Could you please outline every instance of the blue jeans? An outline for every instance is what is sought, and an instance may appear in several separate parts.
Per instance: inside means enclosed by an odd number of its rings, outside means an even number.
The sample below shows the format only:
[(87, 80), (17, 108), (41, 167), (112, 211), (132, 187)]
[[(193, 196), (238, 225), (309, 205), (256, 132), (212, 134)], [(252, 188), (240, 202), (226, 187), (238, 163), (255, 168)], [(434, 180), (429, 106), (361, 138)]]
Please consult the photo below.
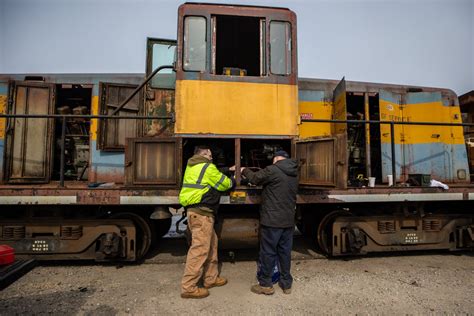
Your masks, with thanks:
[(261, 272), (258, 278), (259, 284), (264, 287), (269, 287), (273, 286), (272, 279), (273, 269), (276, 261), (279, 260), (280, 278), (279, 285), (284, 289), (291, 288), (293, 279), (290, 273), (291, 263), (291, 254), (293, 239), (294, 227), (288, 228), (276, 228), (260, 225), (260, 244), (259, 261)]

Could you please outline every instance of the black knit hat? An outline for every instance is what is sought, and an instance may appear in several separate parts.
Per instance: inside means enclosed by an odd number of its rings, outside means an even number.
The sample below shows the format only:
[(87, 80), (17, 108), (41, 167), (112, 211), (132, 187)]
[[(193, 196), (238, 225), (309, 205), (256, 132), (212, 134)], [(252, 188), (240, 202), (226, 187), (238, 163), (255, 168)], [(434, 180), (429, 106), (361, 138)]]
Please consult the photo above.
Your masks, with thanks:
[(279, 150), (275, 152), (273, 157), (275, 157), (280, 156), (285, 158), (289, 158), (289, 154), (285, 151), (283, 150)]

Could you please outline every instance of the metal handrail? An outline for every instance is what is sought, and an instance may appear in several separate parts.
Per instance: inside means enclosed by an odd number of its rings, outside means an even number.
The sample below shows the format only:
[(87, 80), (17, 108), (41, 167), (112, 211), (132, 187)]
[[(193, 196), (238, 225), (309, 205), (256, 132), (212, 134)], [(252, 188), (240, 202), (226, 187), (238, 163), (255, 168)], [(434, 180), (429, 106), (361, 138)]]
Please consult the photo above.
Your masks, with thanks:
[[(137, 119), (141, 120), (146, 119), (151, 119), (170, 120), (175, 123), (175, 118), (174, 113), (168, 116), (146, 116), (142, 115), (138, 116), (128, 116), (110, 115), (96, 115), (52, 114), (0, 114), (0, 118), (46, 118), (61, 119), (62, 126), (61, 129), (61, 142), (60, 177), (60, 186), (64, 188), (64, 173), (66, 126), (67, 119), (76, 118), (105, 120), (110, 119), (114, 120), (117, 119)], [(396, 184), (396, 165), (394, 132), (395, 125), (411, 125), (434, 126), (457, 126), (459, 127), (474, 126), (474, 123), (453, 123), (431, 122), (417, 122), (395, 121), (365, 120), (345, 120), (323, 119), (301, 119), (301, 123), (328, 123), (351, 124), (379, 124), (390, 125), (391, 143), (391, 156), (392, 173), (394, 181), (394, 187)]]
[(135, 116), (101, 115), (85, 115), (63, 114), (0, 114), (0, 118), (58, 118), (62, 119), (65, 118), (74, 118), (97, 119), (155, 119), (174, 120), (174, 114), (167, 116), (151, 116), (139, 115)]

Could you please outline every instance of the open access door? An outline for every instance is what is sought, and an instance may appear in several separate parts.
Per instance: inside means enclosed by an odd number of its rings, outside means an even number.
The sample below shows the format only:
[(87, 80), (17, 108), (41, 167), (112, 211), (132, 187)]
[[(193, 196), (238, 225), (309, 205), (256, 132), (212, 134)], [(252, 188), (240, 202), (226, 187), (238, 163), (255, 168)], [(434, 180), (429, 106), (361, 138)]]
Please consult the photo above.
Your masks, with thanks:
[[(346, 88), (346, 84), (344, 76), (333, 91), (333, 120), (347, 120), (347, 111)], [(334, 123), (333, 125), (332, 134), (335, 135), (347, 134), (347, 123)]]
[[(296, 143), (296, 157), (299, 161), (300, 169), (299, 179), (301, 185), (322, 186), (332, 186), (342, 189), (347, 188), (348, 165), (347, 146), (347, 123), (333, 123), (331, 130), (331, 137), (320, 138)], [(347, 120), (346, 94), (346, 86), (344, 77), (333, 92), (333, 109), (332, 118), (336, 120)]]
[[(11, 183), (46, 183), (50, 180), (52, 160), (52, 142), (54, 130), (54, 119), (42, 118), (9, 118), (6, 131), (6, 182)], [(25, 114), (29, 115), (48, 114), (53, 114), (55, 95), (55, 85), (51, 84), (31, 82), (20, 82), (12, 83), (10, 91), (10, 97), (13, 101), (8, 113), (15, 114)]]
[(300, 185), (313, 186), (330, 186), (340, 188), (347, 188), (347, 182), (346, 180), (347, 176), (346, 152), (345, 148), (346, 146), (345, 137), (338, 135), (334, 137), (298, 142), (296, 144), (296, 157), (300, 166), (299, 175), (299, 181)]
[[(379, 93), (379, 109), (380, 121), (403, 121), (403, 115), (401, 103), (401, 95), (382, 90)], [(382, 182), (384, 183), (388, 182), (387, 176), (392, 174), (392, 161), (391, 138), (391, 131), (390, 124), (380, 124), (381, 159), (382, 167)], [(397, 181), (400, 181), (403, 169), (404, 155), (403, 147), (404, 139), (404, 125), (395, 124), (394, 129), (395, 157), (395, 168)]]
[[(176, 75), (174, 71), (170, 69), (165, 69), (156, 74), (146, 86), (145, 100), (144, 105), (144, 114), (150, 116), (171, 116), (174, 112)], [(161, 66), (170, 65), (174, 64), (176, 53), (176, 47), (177, 41), (163, 39), (147, 38), (147, 58), (146, 75), (148, 76), (156, 69)], [(171, 136), (174, 132), (174, 123), (170, 120), (164, 120), (155, 119), (151, 120), (142, 120), (143, 126), (143, 136)]]

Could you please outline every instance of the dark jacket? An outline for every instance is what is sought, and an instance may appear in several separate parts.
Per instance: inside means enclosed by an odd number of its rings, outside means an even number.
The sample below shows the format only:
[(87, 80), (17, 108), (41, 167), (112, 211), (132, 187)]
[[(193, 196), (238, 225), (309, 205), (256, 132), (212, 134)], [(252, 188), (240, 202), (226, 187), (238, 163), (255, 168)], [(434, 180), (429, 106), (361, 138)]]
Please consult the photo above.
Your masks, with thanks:
[(285, 228), (294, 227), (295, 223), (295, 218), (296, 196), (298, 188), (297, 169), (297, 162), (291, 159), (284, 159), (257, 172), (253, 172), (247, 168), (243, 170), (243, 175), (252, 183), (256, 185), (263, 185), (261, 210), (260, 215), (260, 223), (266, 226), (280, 228)]

